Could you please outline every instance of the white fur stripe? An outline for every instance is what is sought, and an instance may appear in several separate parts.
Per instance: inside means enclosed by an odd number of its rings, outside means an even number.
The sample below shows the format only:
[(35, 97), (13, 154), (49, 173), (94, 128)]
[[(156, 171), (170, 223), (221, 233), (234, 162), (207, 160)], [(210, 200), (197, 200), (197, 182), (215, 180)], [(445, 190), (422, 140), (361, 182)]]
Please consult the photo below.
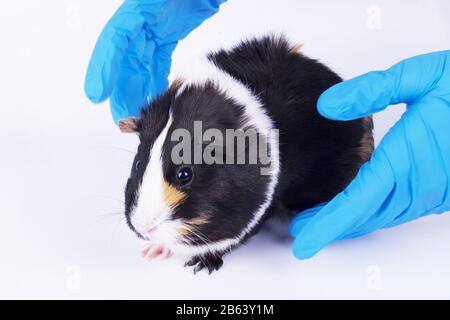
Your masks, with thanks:
[(155, 141), (149, 156), (149, 161), (145, 171), (140, 189), (136, 191), (138, 194), (138, 199), (137, 204), (131, 215), (131, 221), (136, 230), (143, 235), (146, 233), (147, 229), (154, 225), (156, 225), (167, 219), (171, 215), (171, 210), (166, 204), (164, 200), (163, 180), (162, 159), (161, 160), (163, 144), (166, 138), (171, 121), (168, 121), (165, 127)]
[(245, 112), (246, 122), (244, 126), (249, 125), (257, 129), (260, 134), (264, 136), (269, 141), (271, 163), (270, 174), (270, 180), (266, 191), (264, 203), (257, 209), (248, 225), (242, 231), (239, 235), (234, 238), (222, 240), (211, 244), (195, 246), (177, 245), (174, 247), (174, 251), (191, 255), (201, 254), (206, 252), (225, 251), (234, 245), (238, 244), (258, 223), (264, 215), (272, 202), (274, 192), (277, 185), (280, 168), (278, 137), (271, 134), (268, 135), (274, 128), (272, 120), (267, 114), (262, 104), (256, 96), (243, 84), (227, 73), (218, 68), (217, 66), (206, 58), (200, 60), (189, 69), (186, 75), (181, 77), (184, 79), (183, 84), (178, 91), (178, 96), (189, 85), (202, 85), (211, 80), (226, 96), (245, 108)]

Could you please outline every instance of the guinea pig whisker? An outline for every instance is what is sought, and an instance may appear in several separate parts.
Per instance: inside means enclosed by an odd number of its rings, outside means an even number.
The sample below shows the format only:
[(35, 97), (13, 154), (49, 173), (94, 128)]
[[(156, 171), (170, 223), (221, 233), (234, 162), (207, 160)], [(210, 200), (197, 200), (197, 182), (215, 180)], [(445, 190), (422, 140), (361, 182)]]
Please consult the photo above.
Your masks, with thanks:
[(117, 230), (120, 225), (126, 220), (126, 218), (124, 215), (122, 218), (117, 221), (112, 232), (110, 240), (110, 247), (113, 247), (113, 243), (115, 235), (117, 234)]
[[(198, 230), (196, 232), (192, 226), (184, 226), (186, 230), (187, 230), (190, 232), (206, 245), (209, 249), (212, 243), (202, 232)], [(210, 253), (216, 257), (219, 258), (221, 257), (220, 254), (211, 248)], [(191, 241), (194, 240), (196, 240), (188, 236), (188, 237)]]
[[(211, 242), (201, 231), (197, 230), (199, 232), (194, 232), (195, 235), (203, 240), (208, 248), (210, 248), (210, 244), (212, 244), (212, 240)], [(221, 258), (221, 256), (215, 249), (214, 251), (211, 247), (210, 254), (211, 254), (218, 258)]]
[(191, 234), (196, 236), (196, 238), (197, 238), (206, 244), (208, 244), (206, 240), (206, 239), (203, 238), (194, 231), (194, 226), (190, 225), (187, 223), (180, 227), (188, 232), (188, 233), (185, 237), (189, 239), (190, 241), (195, 242), (196, 239), (188, 235)]
[(113, 219), (120, 218), (119, 220), (125, 219), (125, 215), (121, 212), (117, 211), (118, 212), (99, 213), (95, 214), (94, 217), (93, 222), (97, 223), (106, 221), (108, 218), (108, 220), (112, 218)]
[(98, 216), (102, 217), (109, 216), (109, 217), (111, 216), (115, 216), (124, 215), (123, 210), (119, 209), (122, 211), (115, 211), (111, 212), (103, 213), (98, 214)]
[(103, 195), (92, 195), (95, 197), (107, 199), (109, 200), (113, 200), (122, 204), (123, 205), (125, 205), (125, 201), (123, 199), (119, 199), (111, 196)]
[[(184, 241), (186, 245), (189, 245), (189, 241), (194, 242), (194, 243), (199, 240), (199, 241), (209, 249), (209, 253), (218, 258), (222, 258), (221, 257), (220, 253), (215, 250), (211, 247), (212, 241), (211, 241), (199, 230), (197, 225), (191, 224), (187, 222), (186, 224), (186, 222), (180, 227), (188, 231), (188, 234), (184, 236), (188, 241), (185, 241)], [(199, 259), (201, 260), (202, 259), (199, 255)]]
[(206, 239), (202, 236), (194, 231), (191, 232), (206, 245), (208, 245), (211, 243), (207, 240), (209, 239)]
[(137, 152), (135, 151), (129, 150), (121, 147), (111, 146), (105, 146), (105, 148), (108, 148), (118, 150), (125, 152), (130, 153), (134, 155)]

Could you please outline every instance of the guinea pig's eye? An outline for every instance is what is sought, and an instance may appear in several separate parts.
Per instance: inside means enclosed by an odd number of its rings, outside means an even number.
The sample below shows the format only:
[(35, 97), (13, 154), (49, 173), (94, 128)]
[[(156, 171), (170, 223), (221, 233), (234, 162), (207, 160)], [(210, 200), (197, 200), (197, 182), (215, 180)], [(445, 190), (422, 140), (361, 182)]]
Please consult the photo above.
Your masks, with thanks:
[(189, 183), (192, 179), (193, 178), (193, 174), (192, 170), (188, 167), (183, 167), (179, 169), (176, 176), (180, 184), (185, 185)]
[(139, 160), (137, 160), (135, 164), (135, 170), (138, 171), (140, 167), (141, 161)]

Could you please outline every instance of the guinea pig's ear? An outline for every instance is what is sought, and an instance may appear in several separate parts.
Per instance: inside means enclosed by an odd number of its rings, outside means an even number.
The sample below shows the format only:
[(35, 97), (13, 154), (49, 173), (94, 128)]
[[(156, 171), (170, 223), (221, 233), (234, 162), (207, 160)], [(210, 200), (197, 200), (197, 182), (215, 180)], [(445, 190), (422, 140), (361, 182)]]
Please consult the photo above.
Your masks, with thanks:
[(139, 120), (138, 118), (130, 117), (131, 118), (124, 119), (119, 121), (119, 127), (122, 133), (138, 133), (139, 131), (140, 125)]

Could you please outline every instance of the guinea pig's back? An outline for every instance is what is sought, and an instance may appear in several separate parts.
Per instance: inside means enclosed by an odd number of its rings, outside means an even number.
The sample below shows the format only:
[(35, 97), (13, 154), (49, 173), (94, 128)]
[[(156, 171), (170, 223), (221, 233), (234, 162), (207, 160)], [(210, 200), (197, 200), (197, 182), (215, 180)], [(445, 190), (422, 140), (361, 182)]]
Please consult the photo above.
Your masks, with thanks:
[(243, 42), (229, 51), (223, 50), (210, 54), (209, 58), (219, 67), (250, 88), (260, 99), (279, 131), (279, 143), (281, 163), (281, 173), (274, 198), (277, 203), (274, 207), (282, 206), (293, 212), (305, 209), (329, 200), (345, 188), (354, 177), (362, 164), (368, 160), (373, 150), (372, 119), (367, 118), (343, 122), (329, 120), (319, 114), (316, 107), (320, 94), (330, 87), (342, 81), (340, 77), (326, 66), (317, 61), (304, 56), (299, 50), (299, 46), (291, 45), (284, 37), (268, 36)]

